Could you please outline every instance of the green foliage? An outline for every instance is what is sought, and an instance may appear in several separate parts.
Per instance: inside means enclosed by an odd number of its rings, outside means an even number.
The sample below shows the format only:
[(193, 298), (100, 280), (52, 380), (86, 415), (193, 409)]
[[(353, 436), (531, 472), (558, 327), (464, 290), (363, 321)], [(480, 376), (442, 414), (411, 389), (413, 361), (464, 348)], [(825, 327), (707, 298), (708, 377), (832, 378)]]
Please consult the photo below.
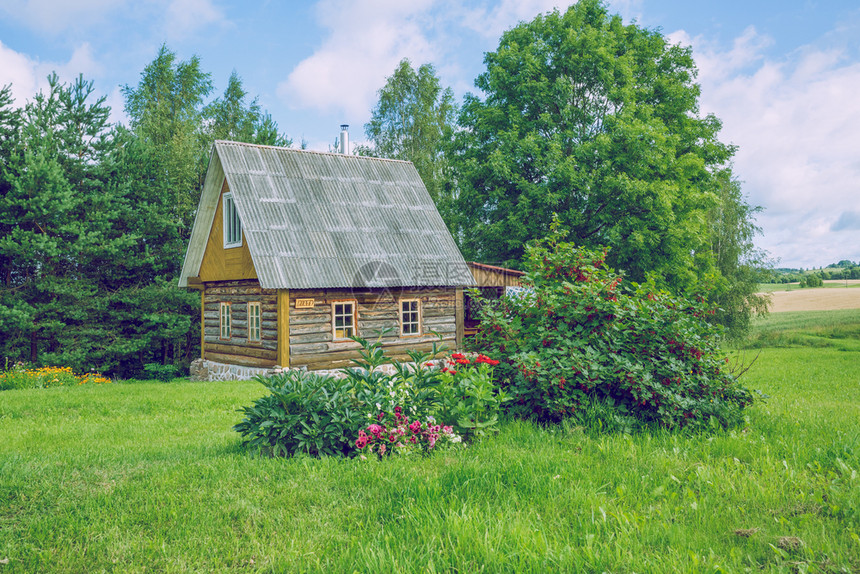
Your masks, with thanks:
[(241, 79), (234, 70), (229, 79), (223, 95), (205, 107), (202, 112), (204, 120), (208, 120), (205, 129), (207, 142), (206, 146), (207, 150), (215, 140), (226, 140), (284, 147), (290, 147), (293, 143), (286, 135), (279, 132), (277, 124), (268, 113), (263, 113), (256, 97), (248, 105), (246, 101), (247, 93), (242, 86)]
[(379, 99), (372, 112), (371, 120), (365, 126), (365, 133), (372, 147), (358, 148), (358, 154), (412, 161), (428, 191), (443, 213), (448, 206), (450, 193), (448, 167), (443, 151), (444, 145), (450, 140), (455, 122), (456, 106), (451, 88), (443, 88), (432, 64), (423, 64), (415, 71), (408, 59), (403, 59), (379, 92)]
[(823, 280), (819, 275), (815, 274), (810, 274), (805, 276), (801, 282), (801, 287), (807, 287), (814, 288), (823, 286)]
[(464, 355), (456, 353), (452, 355), (453, 362), (441, 370), (441, 383), (439, 387), (441, 407), (438, 418), (451, 424), (459, 435), (470, 437), (480, 437), (498, 432), (499, 413), (503, 404), (509, 400), (508, 394), (494, 383), (492, 364), (499, 364), (481, 355), (474, 363)]
[(752, 396), (725, 367), (726, 360), (720, 349), (719, 329), (706, 321), (709, 312), (703, 304), (643, 289), (629, 290), (618, 287), (622, 280), (605, 265), (606, 252), (593, 251), (562, 242), (557, 234), (545, 241), (533, 244), (528, 251), (528, 270), (523, 282), (534, 290), (524, 296), (503, 298), (500, 306), (485, 305), (482, 310), (482, 329), (476, 341), (478, 348), (503, 361), (496, 369), (513, 401), (510, 410), (519, 416), (554, 422), (578, 413), (588, 401), (596, 399), (613, 405), (621, 414), (666, 427), (732, 425), (742, 420), (742, 409), (752, 402)]
[(760, 259), (749, 238), (757, 230), (750, 222), (757, 210), (748, 206), (728, 170), (734, 147), (718, 141), (721, 122), (715, 116), (699, 114), (697, 72), (690, 48), (672, 44), (659, 32), (634, 24), (624, 25), (620, 16), (610, 14), (601, 0), (581, 0), (562, 13), (553, 11), (503, 33), (496, 51), (485, 54), (486, 71), (474, 82), (481, 95), (466, 95), (450, 159), (458, 189), (454, 221), (450, 221), (466, 258), (520, 268), (524, 264), (526, 242), (547, 236), (553, 212), (578, 244), (592, 248), (610, 246), (609, 264), (627, 271), (631, 280), (682, 294), (703, 293), (726, 310), (718, 317), (734, 329), (743, 329), (751, 311), (762, 307), (749, 291)]
[(171, 364), (151, 363), (145, 363), (143, 370), (144, 374), (147, 379), (168, 382), (176, 378), (178, 374), (178, 370), (176, 366)]
[[(378, 368), (390, 360), (381, 348), (381, 336), (374, 342), (353, 336), (362, 346), (360, 359), (353, 361), (359, 366), (342, 370), (343, 378), (293, 370), (258, 379), (270, 393), (242, 411), (246, 418), (233, 428), (245, 438), (243, 444), (276, 456), (291, 456), (298, 453), (313, 455), (349, 455), (368, 445), (357, 446), (356, 441), (370, 425), (385, 424), (392, 428), (419, 421), (435, 427), (435, 419), (467, 437), (478, 437), (497, 430), (499, 407), (505, 396), (493, 385), (491, 373), (486, 365), (477, 364), (459, 370), (456, 376), (450, 368), (439, 369), (430, 362), (441, 350), (434, 344), (431, 354), (408, 350), (412, 364), (394, 361), (390, 373)], [(428, 440), (429, 449), (438, 437), (430, 439), (431, 434), (438, 435), (438, 431), (425, 428), (423, 433), (416, 431), (409, 436)]]
[(356, 388), (353, 380), (299, 371), (289, 371), (267, 378), (257, 377), (270, 393), (257, 400), (254, 405), (243, 409), (244, 419), (232, 428), (244, 437), (243, 444), (275, 456), (290, 456), (300, 453), (316, 456), (325, 455), (346, 455), (353, 449), (352, 437), (357, 436), (359, 429), (368, 423), (367, 414), (368, 401), (377, 398), (382, 393), (365, 388)]

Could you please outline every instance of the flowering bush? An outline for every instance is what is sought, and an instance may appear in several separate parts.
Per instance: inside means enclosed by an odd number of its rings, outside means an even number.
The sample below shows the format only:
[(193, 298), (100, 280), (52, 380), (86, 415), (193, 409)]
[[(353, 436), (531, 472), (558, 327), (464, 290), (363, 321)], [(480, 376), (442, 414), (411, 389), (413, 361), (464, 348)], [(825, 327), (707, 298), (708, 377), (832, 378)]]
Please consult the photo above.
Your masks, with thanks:
[(15, 363), (0, 374), (0, 390), (32, 388), (44, 388), (90, 384), (108, 384), (112, 381), (96, 373), (88, 373), (81, 375), (75, 375), (70, 367), (53, 367), (49, 366), (30, 369), (26, 368), (22, 363)]
[(461, 437), (455, 433), (451, 426), (438, 425), (433, 417), (428, 417), (424, 423), (417, 419), (410, 423), (409, 419), (402, 411), (401, 407), (396, 407), (394, 412), (393, 421), (388, 413), (380, 412), (377, 416), (378, 422), (368, 425), (365, 429), (359, 430), (355, 445), (360, 453), (376, 454), (380, 457), (393, 454), (408, 454), (417, 453), (425, 455), (432, 451), (447, 448), (462, 442)]
[(440, 418), (453, 424), (458, 432), (466, 436), (480, 436), (496, 430), (500, 408), (508, 399), (507, 393), (497, 387), (493, 380), (493, 368), (501, 362), (480, 354), (472, 359), (461, 353), (453, 353), (448, 361), (440, 369), (441, 383), (439, 391), (441, 401)]
[[(233, 428), (243, 436), (243, 443), (275, 456), (290, 456), (301, 451), (310, 455), (350, 455), (371, 445), (378, 455), (382, 439), (367, 428), (401, 429), (404, 434), (385, 434), (404, 448), (426, 452), (435, 448), (438, 441), (459, 442), (459, 430), (471, 437), (483, 435), (497, 424), (499, 407), (505, 396), (498, 393), (492, 379), (491, 368), (496, 361), (482, 356), (473, 361), (463, 355), (455, 354), (440, 366), (434, 356), (444, 350), (434, 346), (430, 354), (408, 351), (412, 363), (405, 364), (393, 360), (389, 373), (378, 368), (387, 361), (379, 341), (371, 342), (355, 337), (362, 347), (356, 367), (343, 370), (344, 379), (297, 371), (289, 371), (258, 379), (271, 392), (243, 410), (244, 419)], [(392, 449), (389, 439), (383, 450)], [(445, 425), (435, 425), (438, 418)]]
[(742, 409), (752, 402), (752, 396), (725, 367), (726, 360), (719, 347), (721, 329), (705, 320), (713, 311), (706, 308), (701, 300), (692, 301), (662, 293), (622, 287), (622, 277), (604, 266), (605, 252), (586, 250), (552, 237), (528, 248), (528, 270), (523, 282), (533, 290), (518, 298), (504, 298), (499, 306), (482, 306), (482, 329), (475, 343), (480, 350), (505, 359), (496, 368), (506, 390), (514, 397), (510, 407), (515, 415), (551, 421), (578, 414), (585, 403), (602, 400), (623, 414), (670, 427), (720, 424), (727, 425), (740, 421)]

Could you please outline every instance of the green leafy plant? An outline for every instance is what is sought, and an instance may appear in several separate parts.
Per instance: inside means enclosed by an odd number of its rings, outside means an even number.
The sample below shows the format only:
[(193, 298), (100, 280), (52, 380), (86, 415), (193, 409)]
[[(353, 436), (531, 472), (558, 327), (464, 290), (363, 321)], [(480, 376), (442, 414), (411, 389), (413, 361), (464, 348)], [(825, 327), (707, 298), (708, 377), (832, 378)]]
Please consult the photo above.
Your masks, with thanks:
[(367, 406), (382, 397), (379, 392), (356, 384), (354, 379), (338, 379), (332, 376), (292, 370), (266, 377), (256, 377), (270, 393), (257, 400), (252, 406), (243, 408), (244, 419), (232, 428), (244, 437), (243, 445), (257, 448), (273, 456), (291, 456), (300, 452), (315, 456), (326, 455), (346, 455), (354, 448), (350, 440), (367, 422)]
[(178, 367), (172, 364), (146, 363), (144, 366), (144, 373), (146, 378), (166, 382), (168, 382), (176, 378), (179, 372)]
[(502, 404), (509, 400), (508, 394), (494, 385), (492, 369), (500, 362), (479, 354), (473, 361), (465, 355), (455, 352), (451, 357), (451, 361), (440, 370), (442, 381), (440, 388), (441, 409), (440, 414), (441, 420), (450, 421), (458, 433), (468, 437), (481, 436), (498, 430), (499, 415)]
[(706, 320), (714, 311), (705, 307), (703, 300), (689, 300), (640, 287), (622, 288), (622, 278), (604, 265), (606, 251), (587, 250), (562, 241), (558, 233), (528, 248), (528, 271), (523, 280), (532, 290), (521, 296), (504, 298), (499, 305), (483, 305), (482, 328), (475, 345), (490, 355), (504, 358), (497, 368), (500, 381), (513, 398), (509, 408), (515, 415), (546, 421), (558, 421), (581, 412), (585, 403), (596, 398), (613, 405), (620, 414), (667, 427), (731, 425), (742, 420), (742, 409), (752, 402), (752, 396), (729, 370), (719, 345), (722, 329)]
[[(412, 430), (412, 435), (426, 441), (426, 447), (438, 439), (435, 420), (470, 437), (479, 437), (496, 429), (500, 405), (507, 395), (499, 392), (493, 381), (490, 367), (495, 361), (485, 357), (472, 363), (462, 355), (454, 354), (445, 367), (441, 368), (432, 361), (445, 348), (433, 344), (430, 353), (408, 350), (411, 363), (392, 361), (392, 368), (387, 371), (379, 368), (389, 360), (381, 346), (382, 333), (376, 341), (353, 337), (361, 345), (360, 358), (353, 361), (359, 366), (342, 370), (343, 378), (299, 371), (289, 371), (257, 379), (271, 392), (243, 410), (244, 419), (233, 428), (244, 437), (243, 444), (275, 456), (290, 456), (301, 452), (310, 455), (349, 455), (364, 447), (356, 444), (356, 437), (371, 425), (393, 428), (400, 427), (403, 420), (424, 421), (430, 425), (420, 433)], [(463, 361), (471, 365), (455, 374), (453, 366)]]

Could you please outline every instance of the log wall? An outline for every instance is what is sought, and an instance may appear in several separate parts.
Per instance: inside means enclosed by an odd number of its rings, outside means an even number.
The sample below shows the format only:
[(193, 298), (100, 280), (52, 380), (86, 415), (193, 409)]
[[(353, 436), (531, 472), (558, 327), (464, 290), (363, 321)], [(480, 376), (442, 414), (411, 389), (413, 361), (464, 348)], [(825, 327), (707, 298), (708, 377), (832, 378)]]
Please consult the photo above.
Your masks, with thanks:
[[(277, 291), (273, 289), (262, 289), (256, 280), (204, 282), (203, 299), (203, 359), (230, 364), (254, 367), (270, 367), (276, 365), (278, 349), (277, 324)], [(247, 302), (261, 302), (261, 341), (255, 342), (248, 341)], [(231, 302), (231, 338), (225, 341), (220, 338), (220, 302)]]
[[(407, 359), (406, 349), (430, 350), (433, 342), (440, 341), (431, 331), (442, 334), (444, 344), (451, 350), (457, 347), (456, 300), (454, 287), (432, 289), (404, 289), (395, 293), (380, 289), (359, 290), (341, 289), (311, 290), (290, 290), (289, 330), (290, 334), (290, 367), (306, 367), (310, 370), (339, 368), (352, 365), (351, 358), (358, 358), (359, 345), (352, 341), (333, 340), (332, 323), (332, 303), (336, 301), (357, 300), (357, 327), (359, 337), (375, 341), (379, 332), (387, 328), (392, 330), (382, 339), (388, 356), (399, 359)], [(399, 299), (418, 299), (421, 303), (421, 335), (400, 336)], [(295, 308), (296, 299), (314, 299), (313, 308)]]

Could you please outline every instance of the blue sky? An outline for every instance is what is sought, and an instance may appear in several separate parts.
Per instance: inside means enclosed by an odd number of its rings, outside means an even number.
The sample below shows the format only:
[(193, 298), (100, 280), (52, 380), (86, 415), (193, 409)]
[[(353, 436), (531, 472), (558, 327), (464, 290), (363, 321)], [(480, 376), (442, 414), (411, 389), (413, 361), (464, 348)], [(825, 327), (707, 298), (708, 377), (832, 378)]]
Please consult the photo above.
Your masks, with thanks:
[[(114, 108), (114, 121), (124, 121), (120, 85), (134, 85), (163, 42), (182, 59), (198, 54), (204, 70), (211, 72), (217, 96), (233, 69), (242, 77), (245, 87), (295, 141), (305, 140), (311, 149), (326, 149), (337, 135), (341, 123), (350, 123), (352, 143), (360, 142), (379, 88), (401, 58), (408, 57), (416, 64), (431, 62), (459, 98), (472, 88), (474, 79), (483, 69), (483, 54), (496, 48), (501, 31), (559, 5), (562, 9), (570, 3), (556, 0), (350, 0), (293, 1), (248, 3), (229, 0), (1, 0), (0, 5), (0, 85), (11, 83), (19, 105), (47, 84), (44, 77), (54, 69), (65, 81), (83, 73)], [(757, 221), (765, 233), (756, 242), (783, 266), (816, 267), (843, 259), (860, 260), (860, 6), (854, 1), (772, 0), (704, 2), (684, 0), (610, 0), (610, 10), (649, 28), (658, 28), (674, 41), (693, 46), (702, 88), (701, 109), (723, 120), (722, 140), (739, 146), (734, 165), (751, 203), (765, 208)]]

